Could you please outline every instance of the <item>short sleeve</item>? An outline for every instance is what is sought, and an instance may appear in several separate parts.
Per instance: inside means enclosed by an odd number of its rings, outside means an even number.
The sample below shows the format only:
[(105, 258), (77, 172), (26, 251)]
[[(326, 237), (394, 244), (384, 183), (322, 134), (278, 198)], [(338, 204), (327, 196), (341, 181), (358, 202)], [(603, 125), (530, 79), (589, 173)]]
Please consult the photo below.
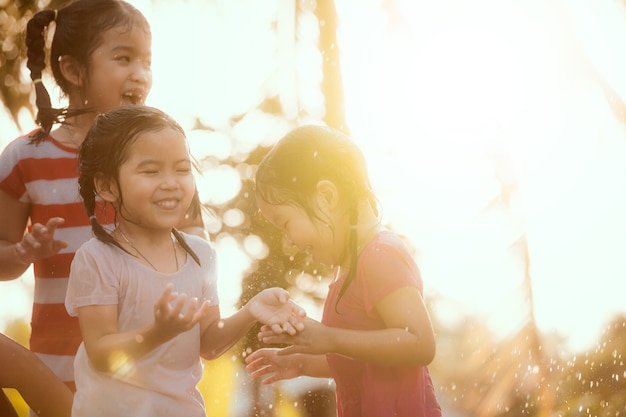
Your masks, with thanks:
[(113, 258), (105, 253), (112, 250), (99, 241), (92, 239), (77, 250), (71, 265), (68, 287), (65, 302), (66, 310), (70, 316), (77, 316), (77, 308), (89, 305), (105, 305), (118, 304), (118, 290), (119, 284), (116, 278), (118, 274), (114, 269), (114, 264), (105, 260)]
[(219, 299), (217, 287), (217, 259), (216, 252), (212, 245), (207, 241), (197, 236), (181, 233), (184, 237), (186, 241), (199, 258), (202, 272), (202, 293), (203, 301), (208, 300), (212, 306), (219, 305)]
[(416, 287), (422, 292), (422, 282), (419, 269), (407, 250), (401, 245), (390, 245), (386, 243), (377, 242), (366, 249), (359, 258), (358, 268), (362, 290), (365, 295), (365, 308), (371, 312), (379, 301), (397, 289), (408, 287)]
[(7, 145), (0, 156), (0, 190), (4, 192), (12, 198), (18, 200), (25, 194), (26, 190), (23, 177), (20, 171), (21, 148), (23, 147), (25, 142), (22, 138), (18, 138)]

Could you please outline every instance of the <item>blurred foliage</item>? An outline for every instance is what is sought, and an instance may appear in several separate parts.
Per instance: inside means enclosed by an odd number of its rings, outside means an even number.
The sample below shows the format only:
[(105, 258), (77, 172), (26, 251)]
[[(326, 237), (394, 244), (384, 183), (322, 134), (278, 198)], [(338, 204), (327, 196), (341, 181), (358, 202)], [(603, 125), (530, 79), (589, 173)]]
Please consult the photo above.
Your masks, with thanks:
[[(524, 288), (519, 290), (527, 293), (527, 319), (516, 332), (503, 339), (496, 337), (480, 319), (469, 314), (458, 325), (446, 326), (440, 321), (434, 306), (445, 301), (436, 297), (428, 300), (437, 337), (437, 357), (430, 368), (436, 386), (446, 404), (450, 403), (459, 415), (482, 417), (552, 416), (569, 417), (616, 417), (626, 415), (626, 317), (618, 317), (607, 327), (595, 347), (586, 352), (567, 355), (560, 350), (563, 341), (554, 335), (540, 334), (534, 321), (528, 251), (525, 234), (521, 229), (512, 246), (512, 251), (520, 260), (520, 273), (524, 274)], [(330, 271), (284, 245), (281, 235), (258, 215), (251, 175), (242, 176), (241, 189), (237, 196), (223, 205), (209, 207), (222, 227), (211, 233), (212, 241), (229, 234), (243, 246), (244, 239), (251, 235), (259, 236), (268, 248), (267, 256), (254, 262), (242, 281), (242, 293), (238, 305), (243, 305), (262, 289), (274, 286), (286, 287), (295, 298), (307, 297), (319, 304), (323, 303)], [(19, 112), (25, 109), (33, 113), (31, 98), (31, 84), (23, 70), (25, 56), (23, 33), (28, 19), (34, 11), (46, 7), (59, 7), (67, 1), (0, 1), (0, 100), (16, 122)], [(332, 1), (321, 1), (315, 9), (320, 29), (320, 53), (323, 59), (324, 78), (320, 86), (326, 105), (325, 123), (349, 133), (344, 112), (343, 93), (336, 33), (337, 16)], [(233, 350), (215, 361), (205, 362), (205, 372), (200, 388), (213, 415), (228, 415), (233, 394), (237, 386), (236, 376), (241, 374), (241, 357), (259, 347), (256, 325)], [(279, 394), (270, 406), (262, 403), (259, 385), (254, 385), (252, 394), (256, 402), (254, 415), (273, 416), (294, 416), (303, 414), (307, 405), (304, 399), (282, 398)], [(495, 175), (503, 188), (493, 201), (487, 203), (485, 210), (508, 210), (516, 190), (515, 179), (500, 165)], [(236, 157), (211, 162), (236, 168), (240, 172), (252, 173), (269, 148), (258, 148), (243, 159)], [(268, 97), (256, 110), (279, 117), (284, 114), (279, 97)], [(6, 330), (7, 334), (26, 346), (28, 334), (28, 323), (13, 323)], [(239, 210), (244, 216), (243, 223), (230, 227), (222, 220), (229, 210)], [(395, 20), (402, 17), (390, 12), (394, 10), (394, 0), (386, 0), (381, 3)], [(304, 7), (314, 7), (315, 2), (297, 1), (297, 11)], [(321, 392), (317, 404), (326, 400), (329, 392)], [(244, 114), (232, 118), (233, 127), (241, 120)], [(213, 129), (198, 122), (198, 129)], [(298, 120), (286, 120), (294, 126)]]
[(450, 400), (456, 409), (472, 416), (499, 416), (504, 417), (537, 416), (542, 412), (542, 403), (549, 394), (552, 405), (547, 415), (565, 417), (617, 417), (626, 414), (626, 317), (616, 317), (606, 328), (596, 346), (585, 352), (564, 355), (559, 348), (563, 341), (556, 336), (543, 337), (541, 349), (544, 353), (543, 365), (546, 372), (541, 375), (539, 365), (528, 345), (533, 331), (527, 325), (518, 333), (503, 340), (497, 340), (479, 319), (468, 317), (463, 323), (451, 328), (439, 328), (437, 332), (438, 348), (438, 357), (430, 368), (441, 386), (442, 393)]
[(26, 22), (37, 8), (36, 1), (15, 2), (4, 2), (0, 8), (0, 37), (2, 41), (0, 51), (0, 97), (4, 106), (17, 124), (19, 111), (24, 108), (30, 110), (32, 115), (32, 106), (30, 100), (30, 79), (22, 77), (22, 65), (25, 59), (24, 37)]
[(30, 112), (34, 118), (34, 103), (31, 99), (32, 87), (31, 81), (25, 69), (26, 51), (24, 37), (27, 22), (36, 11), (49, 7), (58, 8), (69, 1), (51, 0), (38, 1), (30, 0), (19, 0), (15, 1), (0, 1), (0, 99), (4, 107), (20, 129), (18, 115), (24, 109)]

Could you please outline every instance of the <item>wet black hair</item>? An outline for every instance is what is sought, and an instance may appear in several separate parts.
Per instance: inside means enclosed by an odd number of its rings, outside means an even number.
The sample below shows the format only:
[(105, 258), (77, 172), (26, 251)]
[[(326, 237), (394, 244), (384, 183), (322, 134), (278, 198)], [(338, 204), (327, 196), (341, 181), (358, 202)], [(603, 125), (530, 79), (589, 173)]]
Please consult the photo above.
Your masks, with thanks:
[(31, 137), (31, 142), (37, 144), (45, 139), (55, 123), (61, 123), (68, 117), (89, 112), (89, 109), (78, 109), (74, 110), (53, 108), (49, 94), (41, 79), (42, 73), (46, 66), (45, 51), (46, 33), (51, 23), (55, 21), (55, 28), (50, 51), (50, 65), (55, 81), (65, 94), (69, 94), (69, 86), (60, 69), (60, 58), (67, 55), (73, 57), (83, 68), (88, 68), (89, 59), (93, 51), (100, 45), (102, 34), (111, 28), (119, 27), (129, 30), (138, 26), (149, 34), (150, 30), (148, 22), (141, 12), (127, 2), (120, 0), (77, 0), (58, 10), (47, 9), (36, 12), (28, 22), (26, 31), (27, 65), (35, 87), (37, 114), (36, 122), (40, 127)]
[(275, 205), (289, 205), (302, 208), (312, 220), (324, 221), (316, 208), (313, 198), (319, 181), (326, 180), (333, 182), (338, 188), (342, 199), (347, 204), (351, 228), (349, 237), (350, 269), (340, 291), (337, 304), (355, 277), (358, 256), (357, 245), (358, 202), (365, 197), (378, 216), (377, 200), (371, 186), (364, 155), (355, 143), (347, 136), (339, 131), (326, 126), (314, 125), (305, 125), (292, 130), (282, 137), (261, 161), (256, 174), (255, 183), (257, 196), (268, 203)]
[[(185, 136), (183, 128), (172, 118), (161, 110), (143, 105), (129, 105), (117, 108), (97, 116), (84, 141), (80, 148), (79, 155), (79, 190), (86, 211), (90, 219), (94, 235), (103, 242), (124, 249), (117, 241), (97, 220), (95, 215), (97, 196), (97, 192), (94, 181), (97, 176), (114, 181), (119, 186), (119, 170), (122, 163), (126, 160), (129, 149), (140, 134), (159, 131), (163, 129), (172, 129)], [(172, 232), (179, 243), (199, 265), (200, 259), (189, 246), (182, 235), (174, 228)], [(123, 198), (120, 194), (120, 206)], [(196, 192), (194, 198), (198, 197)]]

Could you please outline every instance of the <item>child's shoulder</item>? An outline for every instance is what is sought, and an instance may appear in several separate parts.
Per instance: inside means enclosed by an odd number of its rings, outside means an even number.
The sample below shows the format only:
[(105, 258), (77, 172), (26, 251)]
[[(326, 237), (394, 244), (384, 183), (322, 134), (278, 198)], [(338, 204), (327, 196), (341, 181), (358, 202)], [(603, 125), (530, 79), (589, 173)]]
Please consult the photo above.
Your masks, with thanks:
[(13, 139), (9, 141), (7, 146), (21, 146), (32, 143), (31, 142), (31, 138), (35, 132), (36, 133), (39, 129), (40, 128), (38, 128), (27, 133), (21, 134)]
[(185, 242), (187, 243), (194, 252), (202, 252), (204, 253), (209, 252), (213, 253), (215, 250), (212, 244), (207, 240), (199, 236), (193, 234), (189, 234), (181, 231), (179, 231), (180, 235), (184, 238)]
[(5, 142), (6, 144), (4, 147), (4, 151), (18, 149), (30, 144), (30, 140), (29, 135), (30, 135), (34, 132), (29, 132), (31, 133), (21, 135), (13, 139), (9, 140)]
[(379, 256), (388, 253), (398, 253), (404, 256), (412, 257), (413, 250), (408, 240), (400, 235), (390, 230), (383, 230), (376, 235), (368, 245), (364, 248), (363, 253), (369, 256)]
[(50, 135), (40, 143), (36, 144), (32, 142), (31, 137), (38, 129), (36, 129), (28, 133), (19, 136), (8, 143), (2, 152), (5, 158), (23, 159), (26, 158), (39, 158), (43, 157), (50, 158), (67, 156), (67, 149), (61, 148), (57, 142)]
[(372, 241), (373, 245), (384, 246), (389, 246), (396, 247), (401, 246), (399, 247), (405, 246), (404, 240), (396, 233), (390, 230), (385, 229), (381, 231), (376, 235)]
[(92, 255), (99, 255), (108, 253), (115, 250), (113, 246), (102, 241), (95, 237), (92, 237), (81, 245), (76, 252), (77, 254), (82, 253), (88, 253)]

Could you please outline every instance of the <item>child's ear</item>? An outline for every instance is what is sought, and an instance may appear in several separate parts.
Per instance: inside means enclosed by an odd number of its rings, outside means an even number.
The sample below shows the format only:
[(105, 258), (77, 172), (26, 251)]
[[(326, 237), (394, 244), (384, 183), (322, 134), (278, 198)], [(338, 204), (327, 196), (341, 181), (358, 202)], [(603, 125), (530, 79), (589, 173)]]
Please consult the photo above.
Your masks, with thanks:
[(327, 180), (322, 180), (317, 183), (316, 189), (319, 207), (325, 207), (332, 210), (336, 208), (339, 202), (339, 195), (338, 190), (335, 183), (331, 181)]
[(85, 78), (84, 68), (77, 59), (72, 56), (68, 55), (64, 55), (60, 57), (59, 66), (62, 75), (67, 82), (73, 86), (77, 88), (82, 88)]
[(117, 203), (119, 195), (117, 185), (112, 179), (106, 178), (101, 174), (97, 174), (94, 178), (94, 185), (97, 195), (105, 201), (111, 203)]

